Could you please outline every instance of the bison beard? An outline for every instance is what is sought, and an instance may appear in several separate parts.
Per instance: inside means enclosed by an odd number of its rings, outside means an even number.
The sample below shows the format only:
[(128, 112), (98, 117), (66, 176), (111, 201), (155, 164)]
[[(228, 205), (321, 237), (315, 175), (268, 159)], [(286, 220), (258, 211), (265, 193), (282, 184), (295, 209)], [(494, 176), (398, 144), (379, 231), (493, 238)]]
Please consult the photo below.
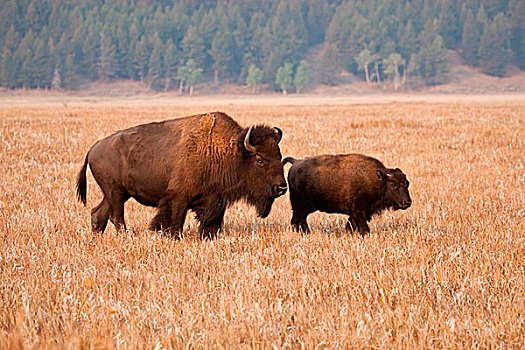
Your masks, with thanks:
[(269, 214), (274, 201), (274, 197), (270, 197), (258, 196), (260, 197), (252, 198), (248, 198), (247, 202), (252, 205), (256, 207), (258, 217), (262, 218), (266, 218)]
[(86, 204), (86, 173), (88, 164), (94, 177), (104, 193), (104, 200), (92, 210), (92, 229), (96, 232), (103, 232), (109, 219), (118, 228), (125, 228), (124, 217), (124, 203), (130, 198), (135, 198), (139, 203), (159, 208), (151, 223), (150, 229), (164, 230), (178, 237), (182, 230), (187, 210), (193, 211), (200, 223), (199, 233), (202, 238), (213, 237), (221, 228), (226, 207), (241, 199), (255, 206), (260, 217), (268, 217), (274, 199), (287, 192), (278, 144), (282, 136), (280, 129), (261, 125), (244, 129), (226, 114), (216, 112), (142, 125), (120, 131), (97, 142), (89, 151), (78, 177), (77, 192), (79, 200)]

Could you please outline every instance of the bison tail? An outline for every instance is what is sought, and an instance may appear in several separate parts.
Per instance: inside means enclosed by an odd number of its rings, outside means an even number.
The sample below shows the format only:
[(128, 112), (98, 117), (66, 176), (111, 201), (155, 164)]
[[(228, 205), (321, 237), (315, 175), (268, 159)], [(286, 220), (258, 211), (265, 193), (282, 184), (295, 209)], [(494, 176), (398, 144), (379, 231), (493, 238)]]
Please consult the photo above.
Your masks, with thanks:
[(88, 162), (88, 155), (86, 154), (85, 160), (83, 166), (80, 171), (78, 175), (77, 181), (76, 188), (77, 199), (84, 204), (84, 207), (86, 205), (87, 183), (87, 179), (86, 174)]
[(285, 164), (289, 163), (293, 165), (295, 162), (297, 160), (291, 157), (287, 157), (282, 160), (282, 166), (287, 165)]

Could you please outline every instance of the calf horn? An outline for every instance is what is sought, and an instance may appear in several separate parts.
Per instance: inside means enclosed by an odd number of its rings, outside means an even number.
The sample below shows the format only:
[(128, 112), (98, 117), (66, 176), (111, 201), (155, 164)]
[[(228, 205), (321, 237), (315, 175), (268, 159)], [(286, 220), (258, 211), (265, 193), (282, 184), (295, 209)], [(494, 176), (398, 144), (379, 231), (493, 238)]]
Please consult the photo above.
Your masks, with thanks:
[(244, 142), (244, 146), (246, 149), (248, 151), (252, 153), (256, 153), (256, 148), (252, 145), (251, 145), (249, 140), (253, 126), (251, 126), (248, 131), (245, 137)]
[(282, 138), (282, 136), (283, 134), (281, 129), (277, 127), (274, 127), (275, 131), (276, 131), (278, 136), (277, 141), (278, 144)]

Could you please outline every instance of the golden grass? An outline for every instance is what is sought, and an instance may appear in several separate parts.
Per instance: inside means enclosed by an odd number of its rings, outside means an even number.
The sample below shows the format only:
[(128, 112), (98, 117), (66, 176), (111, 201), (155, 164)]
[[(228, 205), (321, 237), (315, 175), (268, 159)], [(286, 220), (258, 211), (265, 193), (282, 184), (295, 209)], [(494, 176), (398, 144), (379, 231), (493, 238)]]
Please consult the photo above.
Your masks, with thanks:
[[(303, 105), (282, 98), (275, 103), (215, 103), (201, 99), (197, 104), (171, 102), (157, 106), (153, 100), (135, 105), (93, 104), (42, 106), (8, 104), (0, 108), (0, 348), (66, 348), (70, 349), (189, 348), (523, 348), (525, 344), (525, 101), (410, 101), (371, 103), (330, 103), (318, 98)], [(302, 236), (289, 230), (291, 212), (288, 195), (277, 200), (268, 219), (257, 219), (253, 209), (239, 203), (227, 211), (223, 232), (213, 241), (199, 241), (194, 220), (189, 214), (183, 240), (173, 240), (145, 230), (154, 212), (130, 200), (126, 206), (127, 233), (117, 234), (110, 223), (104, 235), (91, 234), (89, 209), (98, 203), (102, 195), (90, 174), (88, 178), (88, 210), (75, 201), (74, 184), (86, 152), (94, 142), (116, 130), (140, 123), (220, 109), (230, 114), (244, 125), (259, 121), (278, 126), (285, 132), (281, 145), (284, 156), (300, 157), (325, 153), (358, 152), (375, 156), (391, 167), (401, 167), (411, 182), (412, 207), (406, 211), (388, 212), (371, 220), (371, 234), (365, 238), (344, 234), (345, 216), (316, 213), (308, 217), (313, 234)]]

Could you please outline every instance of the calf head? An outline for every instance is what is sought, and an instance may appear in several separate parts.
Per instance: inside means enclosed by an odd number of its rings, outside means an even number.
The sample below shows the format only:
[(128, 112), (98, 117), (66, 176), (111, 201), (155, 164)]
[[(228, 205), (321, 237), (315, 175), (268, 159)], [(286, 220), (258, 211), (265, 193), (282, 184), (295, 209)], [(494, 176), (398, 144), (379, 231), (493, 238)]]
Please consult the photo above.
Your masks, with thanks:
[(385, 207), (390, 207), (396, 210), (400, 209), (405, 210), (410, 207), (412, 203), (410, 195), (408, 190), (409, 184), (405, 174), (398, 168), (394, 169), (385, 169), (376, 171), (378, 178), (384, 183), (385, 187), (384, 199)]
[(250, 127), (246, 132), (241, 134), (245, 173), (244, 174), (248, 192), (246, 198), (249, 203), (255, 206), (258, 212), (258, 216), (263, 218), (269, 215), (274, 199), (283, 195), (287, 189), (287, 185), (285, 181), (281, 160), (282, 156), (278, 145), (282, 137), (282, 131), (278, 128), (272, 128), (265, 126), (257, 126), (255, 127)]

